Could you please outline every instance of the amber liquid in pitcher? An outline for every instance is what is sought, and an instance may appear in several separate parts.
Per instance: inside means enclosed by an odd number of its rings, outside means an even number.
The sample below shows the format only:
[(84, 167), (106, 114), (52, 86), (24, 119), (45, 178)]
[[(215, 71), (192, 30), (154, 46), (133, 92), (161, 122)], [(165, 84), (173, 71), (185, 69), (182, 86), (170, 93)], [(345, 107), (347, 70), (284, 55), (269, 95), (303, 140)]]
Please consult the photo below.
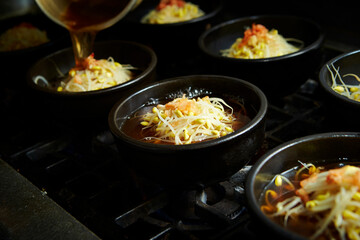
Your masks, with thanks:
[(70, 33), (74, 51), (76, 66), (80, 67), (85, 59), (92, 53), (95, 36), (99, 30), (97, 25), (108, 21), (115, 17), (125, 9), (130, 2), (130, 0), (79, 0), (75, 1), (72, 0), (61, 16), (61, 20), (66, 26)]

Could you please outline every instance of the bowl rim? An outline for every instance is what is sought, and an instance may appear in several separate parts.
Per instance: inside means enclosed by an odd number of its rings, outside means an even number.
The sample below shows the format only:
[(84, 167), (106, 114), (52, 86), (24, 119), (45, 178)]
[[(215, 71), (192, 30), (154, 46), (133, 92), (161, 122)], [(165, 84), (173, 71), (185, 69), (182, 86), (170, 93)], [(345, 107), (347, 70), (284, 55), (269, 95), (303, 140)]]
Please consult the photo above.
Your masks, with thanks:
[(335, 64), (335, 63), (350, 56), (357, 54), (360, 54), (360, 49), (359, 49), (340, 54), (329, 60), (321, 67), (319, 74), (319, 79), (320, 83), (324, 90), (332, 96), (336, 98), (340, 99), (347, 103), (348, 103), (354, 106), (359, 106), (360, 108), (360, 102), (351, 99), (345, 96), (341, 95), (337, 93), (327, 84), (326, 77), (325, 77), (328, 73), (327, 65)]
[(147, 76), (153, 71), (155, 70), (158, 61), (156, 53), (149, 47), (141, 43), (136, 42), (132, 41), (118, 40), (107, 40), (103, 41), (99, 41), (94, 43), (94, 47), (104, 45), (111, 44), (132, 45), (144, 50), (149, 54), (151, 60), (148, 66), (135, 78), (121, 84), (106, 88), (97, 90), (82, 92), (60, 92), (47, 88), (41, 87), (34, 83), (33, 78), (30, 73), (33, 68), (38, 64), (47, 59), (51, 59), (52, 57), (67, 51), (73, 51), (72, 46), (65, 48), (61, 49), (42, 58), (37, 61), (31, 66), (27, 72), (27, 82), (30, 87), (38, 91), (45, 93), (50, 94), (54, 96), (75, 97), (89, 96), (107, 94), (107, 93), (122, 89), (125, 89), (131, 86), (140, 81)]
[[(184, 151), (207, 148), (231, 141), (232, 140), (241, 135), (246, 135), (265, 119), (267, 113), (268, 103), (266, 96), (256, 85), (238, 78), (220, 75), (199, 74), (195, 75), (190, 75), (167, 78), (156, 82), (147, 84), (141, 89), (137, 89), (136, 91), (129, 94), (114, 105), (111, 110), (108, 117), (108, 124), (112, 132), (118, 137), (129, 144), (151, 151)], [(125, 103), (130, 101), (133, 96), (141, 94), (149, 90), (158, 88), (180, 79), (186, 78), (195, 79), (200, 77), (203, 78), (214, 78), (212, 79), (220, 78), (232, 81), (238, 81), (253, 90), (260, 99), (260, 103), (259, 110), (249, 123), (242, 128), (230, 134), (219, 138), (192, 144), (182, 145), (166, 145), (149, 143), (140, 141), (129, 136), (122, 132), (116, 125), (114, 119), (117, 114), (117, 112)]]
[(287, 237), (288, 239), (292, 239), (305, 240), (306, 238), (302, 236), (284, 228), (273, 221), (264, 214), (261, 210), (254, 195), (253, 189), (253, 185), (256, 177), (262, 167), (271, 159), (279, 153), (286, 149), (299, 144), (310, 141), (315, 141), (321, 139), (334, 138), (332, 139), (341, 138), (360, 138), (360, 132), (344, 131), (340, 131), (338, 132), (326, 132), (314, 134), (309, 135), (293, 139), (283, 143), (274, 148), (270, 150), (258, 159), (253, 165), (250, 169), (246, 178), (245, 185), (245, 195), (248, 205), (253, 213), (268, 227), (273, 230), (280, 235)]
[[(133, 18), (128, 19), (128, 17), (126, 20), (132, 23), (139, 24), (143, 26), (150, 26), (154, 28), (159, 28), (172, 26), (182, 26), (194, 23), (201, 22), (208, 19), (212, 18), (215, 16), (222, 10), (223, 6), (223, 2), (220, 0), (216, 0), (217, 6), (213, 10), (208, 13), (206, 13), (202, 16), (185, 21), (178, 22), (172, 23), (155, 24), (147, 23), (142, 23), (141, 21), (137, 21), (131, 20)], [(150, 12), (153, 9), (149, 9)], [(196, 3), (194, 3), (197, 5), (200, 5)], [(155, 4), (154, 7), (156, 6)]]
[[(324, 32), (320, 24), (309, 18), (299, 16), (295, 15), (286, 15), (266, 14), (261, 15), (254, 15), (236, 18), (222, 22), (204, 31), (200, 36), (198, 40), (198, 45), (203, 52), (210, 56), (214, 58), (223, 60), (231, 62), (246, 63), (256, 63), (271, 62), (280, 61), (298, 56), (316, 49), (320, 47), (324, 41), (325, 37)], [(251, 20), (263, 19), (263, 18), (286, 19), (296, 19), (312, 24), (318, 31), (318, 38), (313, 42), (298, 51), (280, 56), (266, 58), (252, 59), (232, 58), (219, 55), (214, 53), (210, 51), (205, 47), (204, 40), (207, 36), (213, 32), (226, 26), (234, 24), (240, 22)]]

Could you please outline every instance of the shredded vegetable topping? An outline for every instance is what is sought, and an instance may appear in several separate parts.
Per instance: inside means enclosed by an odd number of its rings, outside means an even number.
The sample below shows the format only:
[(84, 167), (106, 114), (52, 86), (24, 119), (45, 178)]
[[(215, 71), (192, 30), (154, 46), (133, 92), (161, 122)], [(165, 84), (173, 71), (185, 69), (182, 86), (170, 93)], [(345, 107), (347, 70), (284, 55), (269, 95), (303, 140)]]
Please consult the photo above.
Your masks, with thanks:
[[(337, 93), (355, 101), (360, 101), (360, 82), (360, 78), (355, 74), (351, 74), (353, 73), (346, 74), (341, 77), (340, 73), (339, 72), (339, 66), (337, 69), (333, 64), (329, 65), (331, 66), (327, 65), (327, 67), (331, 75), (332, 83), (332, 84), (331, 88)], [(359, 84), (347, 84), (343, 81), (342, 77), (349, 77), (347, 76), (354, 77), (359, 83)]]
[[(339, 168), (335, 168), (327, 170), (321, 167), (316, 167), (312, 164), (303, 164), (302, 168), (298, 170), (293, 181), (290, 182), (285, 176), (279, 175), (275, 177), (275, 190), (266, 190), (265, 197), (265, 203), (260, 209), (271, 217), (280, 217), (284, 226), (287, 227), (293, 221), (298, 221), (302, 219), (303, 223), (313, 223), (313, 231), (310, 239), (320, 239), (320, 237), (326, 237), (326, 239), (360, 239), (360, 168), (355, 166), (347, 165)], [(288, 180), (284, 183), (281, 181), (276, 183), (277, 178)], [(289, 196), (289, 192), (294, 193), (289, 197), (284, 197), (285, 193)]]
[(254, 59), (274, 57), (292, 53), (298, 51), (302, 47), (297, 47), (287, 42), (291, 40), (298, 43), (301, 45), (303, 45), (302, 41), (295, 39), (286, 39), (280, 35), (276, 29), (268, 30), (264, 25), (258, 24), (253, 23), (251, 28), (248, 28), (244, 33), (243, 38), (237, 38), (230, 48), (221, 51), (222, 55), (227, 57), (247, 59)]
[(187, 21), (204, 15), (204, 12), (196, 5), (190, 2), (186, 2), (182, 0), (161, 0), (158, 6), (153, 10), (148, 13), (141, 21), (143, 23), (157, 24), (172, 23)]
[(132, 72), (129, 70), (134, 69), (131, 65), (123, 65), (115, 61), (111, 56), (107, 60), (103, 59), (98, 60), (94, 59), (94, 54), (91, 54), (81, 65), (74, 68), (69, 71), (70, 80), (62, 81), (60, 85), (57, 89), (57, 91), (82, 92), (86, 91), (90, 91), (102, 89), (110, 87), (126, 82), (132, 78)]
[(234, 131), (234, 121), (236, 120), (233, 114), (233, 110), (223, 99), (206, 96), (202, 98), (193, 99), (189, 99), (184, 96), (181, 98), (177, 98), (172, 101), (165, 104), (166, 105), (159, 104), (153, 108), (151, 112), (146, 113), (142, 118), (141, 125), (143, 126), (143, 130), (149, 130), (154, 132), (154, 136), (148, 137), (147, 140), (155, 143), (160, 142), (165, 142), (177, 145), (188, 144), (221, 137), (226, 135)]
[(0, 37), (0, 51), (11, 51), (23, 49), (40, 45), (49, 41), (49, 40), (45, 31), (42, 31), (31, 24), (24, 22), (14, 27), (9, 29), (3, 33)]

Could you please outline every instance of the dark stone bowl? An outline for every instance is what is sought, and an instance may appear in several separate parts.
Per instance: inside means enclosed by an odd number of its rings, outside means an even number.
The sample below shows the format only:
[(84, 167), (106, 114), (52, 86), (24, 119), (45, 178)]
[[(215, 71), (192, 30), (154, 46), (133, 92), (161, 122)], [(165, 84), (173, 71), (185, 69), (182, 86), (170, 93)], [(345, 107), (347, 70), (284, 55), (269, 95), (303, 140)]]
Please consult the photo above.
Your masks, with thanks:
[[(321, 62), (321, 49), (324, 39), (324, 35), (322, 30), (318, 24), (313, 21), (303, 18), (294, 16), (276, 15), (261, 15), (257, 16), (244, 17), (227, 21), (219, 24), (203, 32), (198, 41), (202, 53), (206, 56), (209, 63), (215, 74), (229, 75), (243, 79), (253, 83), (259, 87), (266, 95), (270, 99), (283, 97), (296, 91), (311, 75)], [(304, 42), (303, 48), (296, 52), (289, 54), (277, 57), (257, 59), (238, 59), (221, 56), (220, 51), (229, 48), (234, 43), (237, 38), (242, 37), (246, 28), (251, 27), (252, 23), (261, 24), (270, 30), (277, 29), (279, 34), (286, 38), (294, 38)]]
[[(267, 111), (267, 100), (262, 91), (252, 84), (236, 78), (213, 75), (193, 75), (172, 78), (151, 84), (138, 91), (134, 91), (123, 100), (115, 104), (109, 115), (109, 127), (115, 137), (119, 152), (129, 166), (146, 178), (164, 186), (174, 185), (178, 186), (191, 187), (210, 184), (231, 176), (249, 162), (255, 155), (263, 143), (265, 132), (265, 118)], [(124, 133), (122, 127), (130, 115), (150, 101), (157, 99), (170, 101), (176, 97), (180, 97), (184, 94), (194, 97), (208, 95), (233, 99), (244, 102), (245, 107), (250, 113), (251, 121), (242, 128), (233, 133), (217, 139), (184, 145), (167, 145), (148, 143), (135, 139)]]
[[(75, 66), (74, 56), (72, 48), (67, 48), (54, 53), (43, 58), (33, 65), (28, 72), (27, 81), (29, 87), (37, 101), (34, 105), (40, 107), (44, 108), (44, 111), (50, 111), (56, 116), (69, 121), (79, 119), (95, 120), (99, 118), (105, 119), (105, 124), (107, 124), (107, 116), (112, 106), (129, 92), (142, 85), (155, 80), (157, 59), (156, 54), (148, 47), (139, 43), (113, 40), (115, 41), (98, 42), (94, 44), (94, 53), (96, 59), (106, 59), (111, 56), (116, 61), (122, 64), (130, 64), (137, 68), (135, 78), (127, 82), (108, 88), (94, 91), (82, 92), (58, 92), (54, 86), (54, 82), (59, 81), (59, 71), (66, 75), (71, 68)], [(37, 75), (41, 75), (47, 79), (48, 83), (44, 83), (41, 81), (35, 82), (34, 80)]]
[[(350, 73), (360, 76), (360, 72), (358, 68), (358, 64), (360, 61), (360, 50), (357, 50), (336, 56), (324, 64), (320, 70), (319, 74), (320, 96), (321, 96), (320, 100), (323, 101), (326, 115), (326, 117), (333, 119), (337, 126), (333, 126), (342, 129), (348, 129), (351, 127), (353, 131), (360, 131), (360, 126), (357, 120), (360, 116), (360, 102), (341, 95), (336, 92), (331, 88), (332, 84), (332, 73), (335, 77), (335, 70), (331, 67), (333, 66), (338, 70), (342, 80), (346, 84), (359, 85), (360, 83), (353, 77), (343, 77), (343, 75)], [(338, 77), (336, 77), (337, 83), (340, 83)]]
[[(334, 70), (331, 66), (333, 65), (337, 69), (339, 69), (339, 73), (342, 78), (343, 82), (346, 84), (359, 85), (360, 83), (353, 77), (342, 77), (344, 75), (350, 73), (360, 76), (360, 71), (358, 67), (360, 60), (360, 50), (354, 51), (342, 54), (330, 60), (323, 65), (320, 71), (319, 76), (320, 85), (327, 94), (328, 100), (335, 104), (335, 105), (344, 107), (355, 112), (360, 110), (360, 102), (353, 100), (341, 95), (336, 92), (331, 88), (332, 84), (332, 77), (330, 72), (328, 66), (330, 67), (332, 73), (335, 74)], [(340, 83), (338, 79), (336, 83)]]

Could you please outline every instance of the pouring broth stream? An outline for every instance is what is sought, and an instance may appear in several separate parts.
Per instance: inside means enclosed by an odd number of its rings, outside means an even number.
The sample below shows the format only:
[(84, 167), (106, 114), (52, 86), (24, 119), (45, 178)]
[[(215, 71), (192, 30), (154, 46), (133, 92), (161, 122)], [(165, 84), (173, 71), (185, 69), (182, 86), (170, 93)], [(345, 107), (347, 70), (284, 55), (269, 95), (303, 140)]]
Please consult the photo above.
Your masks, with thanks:
[(97, 25), (108, 21), (116, 17), (121, 12), (122, 12), (131, 1), (129, 0), (80, 0), (76, 1), (71, 1), (66, 9), (61, 15), (60, 19), (66, 26), (70, 33), (74, 51), (76, 66), (79, 66), (92, 52), (95, 36), (99, 30)]

